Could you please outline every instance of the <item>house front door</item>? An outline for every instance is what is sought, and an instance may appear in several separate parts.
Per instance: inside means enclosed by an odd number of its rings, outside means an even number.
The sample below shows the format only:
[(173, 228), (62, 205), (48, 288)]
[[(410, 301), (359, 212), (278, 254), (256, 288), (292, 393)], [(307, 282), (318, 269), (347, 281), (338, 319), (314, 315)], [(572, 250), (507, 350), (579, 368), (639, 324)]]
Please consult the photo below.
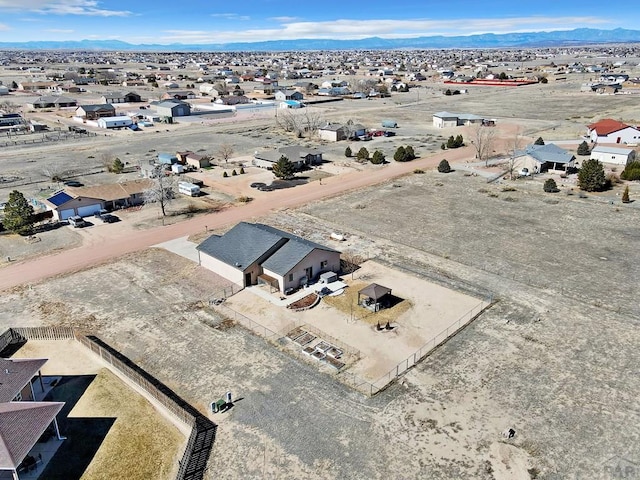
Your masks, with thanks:
[(252, 284), (252, 277), (250, 271), (249, 273), (245, 273), (245, 286), (251, 286)]
[(313, 278), (313, 268), (311, 267), (309, 267), (305, 269), (305, 273), (308, 282), (311, 282)]

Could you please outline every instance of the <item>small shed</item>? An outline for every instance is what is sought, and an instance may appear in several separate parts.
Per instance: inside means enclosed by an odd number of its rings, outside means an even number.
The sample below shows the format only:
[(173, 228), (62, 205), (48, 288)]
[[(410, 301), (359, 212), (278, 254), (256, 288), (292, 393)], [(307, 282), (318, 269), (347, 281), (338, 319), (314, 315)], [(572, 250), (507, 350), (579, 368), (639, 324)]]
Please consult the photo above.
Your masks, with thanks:
[(331, 272), (325, 272), (321, 274), (320, 275), (319, 279), (320, 283), (324, 284), (328, 284), (334, 282), (338, 280), (338, 275), (334, 272), (329, 271)]
[(358, 293), (358, 304), (366, 308), (369, 308), (376, 312), (386, 304), (392, 290), (389, 288), (375, 283), (373, 283), (361, 289)]

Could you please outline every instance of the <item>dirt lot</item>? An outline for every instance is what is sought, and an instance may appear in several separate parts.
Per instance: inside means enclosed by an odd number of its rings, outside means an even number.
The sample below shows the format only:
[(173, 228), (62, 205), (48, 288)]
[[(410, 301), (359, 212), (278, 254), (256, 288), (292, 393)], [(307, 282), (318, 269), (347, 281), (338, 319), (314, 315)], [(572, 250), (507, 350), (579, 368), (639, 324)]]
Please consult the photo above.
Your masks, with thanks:
[[(116, 262), (5, 293), (0, 299), (0, 325), (66, 324), (91, 330), (169, 385), (204, 412), (210, 402), (230, 389), (239, 400), (229, 413), (212, 417), (219, 427), (207, 478), (338, 478), (529, 479), (539, 470), (538, 479), (607, 478), (606, 469), (612, 456), (640, 463), (637, 422), (639, 380), (634, 372), (640, 358), (637, 347), (638, 289), (638, 204), (623, 205), (604, 196), (545, 195), (537, 181), (493, 185), (460, 171), (448, 175), (426, 172), (311, 205), (299, 211), (281, 210), (261, 220), (325, 244), (333, 231), (345, 234), (347, 241), (332, 246), (361, 254), (395, 269), (465, 293), (498, 298), (500, 302), (405, 376), (402, 382), (372, 398), (363, 397), (306, 363), (236, 326), (218, 322), (206, 303), (219, 286), (210, 274), (169, 253), (154, 249), (128, 256)], [(530, 137), (542, 134), (546, 139), (575, 138), (592, 119), (607, 117), (634, 119), (634, 107), (627, 97), (580, 94), (576, 83), (506, 89), (472, 89), (468, 95), (443, 97), (440, 86), (421, 88), (419, 104), (399, 95), (390, 100), (366, 102), (359, 113), (351, 111), (354, 101), (326, 106), (327, 118), (373, 122), (379, 116), (397, 118), (399, 137), (382, 141), (438, 149), (441, 134), (430, 128), (432, 112), (444, 110), (484, 114), (522, 124)], [(102, 148), (144, 157), (151, 148), (176, 150), (228, 140), (235, 142), (239, 153), (279, 141), (271, 127), (257, 127), (249, 133), (240, 125), (226, 124), (213, 134), (196, 125), (177, 129), (174, 137), (159, 133), (130, 144), (87, 143), (87, 148)], [(328, 153), (343, 162), (344, 143), (326, 146)], [(501, 432), (514, 427), (517, 436), (507, 441)], [(87, 151), (68, 154), (86, 159)]]

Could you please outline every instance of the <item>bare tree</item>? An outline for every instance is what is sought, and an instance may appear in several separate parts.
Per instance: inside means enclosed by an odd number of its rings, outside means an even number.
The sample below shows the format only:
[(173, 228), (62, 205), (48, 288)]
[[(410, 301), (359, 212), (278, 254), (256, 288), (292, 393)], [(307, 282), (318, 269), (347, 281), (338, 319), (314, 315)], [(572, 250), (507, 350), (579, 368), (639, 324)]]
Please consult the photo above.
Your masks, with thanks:
[(522, 131), (518, 128), (515, 132), (509, 147), (508, 171), (510, 179), (513, 180), (515, 177), (516, 163), (519, 155), (519, 151), (521, 147), (522, 139)]
[(276, 123), (287, 132), (294, 132), (299, 139), (303, 136), (303, 116), (295, 113), (291, 109), (286, 109), (276, 116)]
[(308, 107), (304, 109), (303, 120), (304, 129), (308, 136), (311, 137), (316, 135), (321, 125), (325, 123), (321, 117), (320, 113), (311, 111)]
[(234, 151), (233, 145), (225, 143), (220, 145), (218, 150), (217, 153), (220, 157), (224, 159), (225, 163), (227, 163), (229, 159), (233, 155)]
[(476, 158), (485, 162), (485, 166), (488, 166), (488, 161), (493, 149), (495, 141), (495, 136), (496, 132), (494, 128), (483, 125), (480, 123), (475, 125), (472, 131), (472, 138), (471, 142), (476, 151)]
[(166, 214), (166, 208), (172, 201), (175, 197), (175, 177), (167, 174), (162, 165), (157, 165), (153, 172), (152, 184), (148, 189), (144, 191), (144, 204), (158, 204), (162, 213), (163, 221)]
[(48, 178), (53, 182), (63, 182), (65, 175), (65, 171), (60, 163), (52, 163), (43, 167), (42, 171), (44, 175)]
[(20, 108), (19, 105), (9, 101), (3, 101), (1, 102), (0, 103), (0, 111), (2, 111), (6, 113), (14, 113), (18, 112), (19, 108)]
[(366, 259), (363, 257), (352, 251), (347, 250), (341, 253), (341, 269), (343, 273), (351, 274), (352, 281), (354, 277), (354, 272), (358, 270), (360, 266)]

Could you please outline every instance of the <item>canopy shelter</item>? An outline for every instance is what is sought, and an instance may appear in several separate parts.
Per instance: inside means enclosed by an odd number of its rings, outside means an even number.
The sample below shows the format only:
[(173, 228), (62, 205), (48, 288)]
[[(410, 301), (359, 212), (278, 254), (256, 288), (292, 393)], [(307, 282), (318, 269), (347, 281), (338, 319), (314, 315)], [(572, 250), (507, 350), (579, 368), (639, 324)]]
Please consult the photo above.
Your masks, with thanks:
[(378, 311), (388, 298), (387, 296), (391, 294), (391, 289), (387, 287), (374, 283), (373, 283), (361, 289), (358, 293), (358, 304), (371, 309), (374, 311)]

